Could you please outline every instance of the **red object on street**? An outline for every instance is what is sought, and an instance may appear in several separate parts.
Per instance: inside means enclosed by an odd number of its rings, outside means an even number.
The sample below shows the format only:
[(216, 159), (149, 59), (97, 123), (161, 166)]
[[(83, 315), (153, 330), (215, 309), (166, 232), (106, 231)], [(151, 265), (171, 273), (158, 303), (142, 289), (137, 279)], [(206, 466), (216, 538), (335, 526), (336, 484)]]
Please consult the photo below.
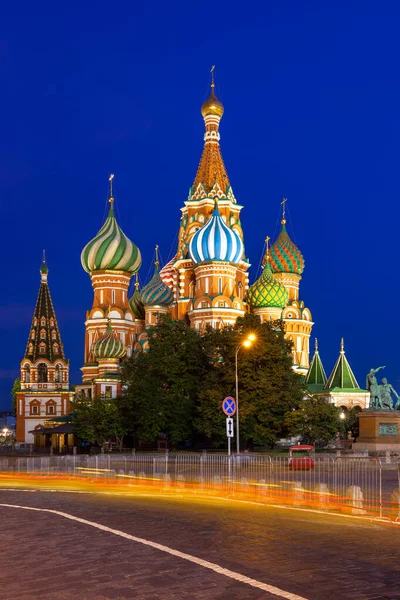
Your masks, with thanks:
[[(299, 444), (289, 448), (289, 468), (296, 470), (309, 470), (314, 468), (315, 447), (311, 445)], [(295, 453), (295, 456), (292, 455)]]

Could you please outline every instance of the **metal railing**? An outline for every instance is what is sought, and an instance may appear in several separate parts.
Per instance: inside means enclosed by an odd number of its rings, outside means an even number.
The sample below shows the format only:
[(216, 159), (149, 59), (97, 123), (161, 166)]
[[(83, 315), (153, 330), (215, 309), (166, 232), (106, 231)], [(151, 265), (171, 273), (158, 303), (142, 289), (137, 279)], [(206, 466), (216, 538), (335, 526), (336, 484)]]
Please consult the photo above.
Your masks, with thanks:
[(235, 495), (242, 494), (262, 502), (277, 503), (329, 511), (346, 511), (351, 513), (398, 519), (400, 514), (400, 468), (396, 461), (392, 463), (366, 457), (315, 457), (313, 468), (292, 468), (288, 457), (263, 454), (238, 455), (185, 453), (145, 454), (132, 453), (111, 455), (73, 455), (18, 457), (0, 457), (0, 474), (48, 476), (60, 474), (83, 478), (153, 483), (176, 484), (179, 488), (198, 489), (208, 493), (231, 494)]

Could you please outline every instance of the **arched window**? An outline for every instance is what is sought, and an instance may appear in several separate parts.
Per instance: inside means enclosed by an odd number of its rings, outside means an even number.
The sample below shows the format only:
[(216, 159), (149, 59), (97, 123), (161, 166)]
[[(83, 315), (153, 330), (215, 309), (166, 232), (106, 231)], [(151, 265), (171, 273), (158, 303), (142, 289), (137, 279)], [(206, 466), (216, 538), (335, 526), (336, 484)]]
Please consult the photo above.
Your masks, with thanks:
[(30, 415), (40, 415), (40, 405), (39, 401), (35, 400), (31, 402), (30, 403)]
[(57, 334), (55, 330), (53, 330), (52, 333), (52, 340), (56, 340), (57, 338)]
[(42, 342), (39, 346), (39, 353), (41, 354), (45, 354), (46, 352), (46, 345), (43, 343)]
[(27, 364), (24, 368), (24, 379), (25, 383), (30, 383), (31, 379), (30, 378), (30, 366), (28, 365)]
[(53, 344), (53, 352), (56, 354), (60, 353), (59, 352), (59, 348), (58, 344)]
[(48, 379), (48, 374), (47, 365), (44, 363), (39, 363), (38, 368), (38, 382), (41, 383), (47, 383)]
[(31, 335), (31, 339), (34, 340), (35, 340), (35, 330), (32, 330)]
[(60, 365), (56, 365), (55, 369), (54, 380), (57, 383), (61, 383), (62, 381), (61, 374), (61, 370)]
[(40, 334), (40, 339), (44, 340), (45, 338), (46, 340), (46, 331), (43, 329), (41, 329)]
[(46, 404), (46, 415), (55, 415), (56, 413), (56, 402), (53, 400), (49, 400)]
[(40, 323), (41, 327), (44, 327), (46, 325), (46, 321), (45, 317), (42, 317)]
[(37, 325), (37, 318), (35, 317), (33, 321), (33, 326), (36, 327)]
[(55, 322), (54, 319), (55, 318), (50, 318), (50, 326), (53, 327), (54, 327)]
[(28, 346), (28, 354), (33, 354), (33, 345), (31, 342)]

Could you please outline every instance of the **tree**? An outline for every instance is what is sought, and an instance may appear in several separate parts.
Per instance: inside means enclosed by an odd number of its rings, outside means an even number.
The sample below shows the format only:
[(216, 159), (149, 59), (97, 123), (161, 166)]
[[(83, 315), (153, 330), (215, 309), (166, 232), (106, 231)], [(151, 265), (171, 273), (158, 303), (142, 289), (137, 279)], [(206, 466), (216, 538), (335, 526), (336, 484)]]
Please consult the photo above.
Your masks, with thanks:
[(141, 353), (125, 362), (122, 372), (122, 382), (125, 390), (122, 403), (126, 421), (135, 441), (154, 441), (160, 433), (167, 434), (169, 441), (173, 444), (193, 437), (193, 423), (194, 409), (199, 389), (208, 367), (208, 361), (199, 334), (184, 321), (173, 320), (168, 316), (162, 316), (157, 325), (149, 329), (149, 351)]
[(280, 321), (262, 324), (257, 316), (249, 314), (237, 319), (235, 327), (218, 330), (208, 330), (203, 339), (213, 368), (208, 371), (199, 393), (196, 423), (196, 429), (204, 432), (218, 441), (225, 441), (225, 417), (221, 410), (221, 403), (224, 397), (231, 395), (235, 396), (235, 353), (240, 342), (250, 331), (256, 334), (256, 340), (251, 349), (239, 349), (238, 357), (239, 406), (240, 410), (240, 436), (249, 445), (273, 445), (277, 439), (287, 434), (285, 414), (297, 408), (302, 401), (304, 380), (292, 370), (292, 343), (284, 338), (284, 324)]
[(122, 417), (117, 399), (110, 399), (101, 397), (92, 399), (87, 398), (84, 394), (79, 394), (73, 403), (73, 417), (72, 421), (75, 426), (75, 433), (82, 441), (96, 443), (102, 447), (109, 445), (112, 441), (116, 442), (120, 449), (122, 446), (123, 438), (127, 431), (123, 423)]
[(326, 444), (332, 440), (343, 427), (340, 417), (340, 409), (334, 405), (329, 403), (326, 399), (318, 396), (310, 396), (303, 400), (300, 407), (293, 411), (287, 413), (286, 418), (286, 423), (289, 433), (294, 436), (300, 435), (304, 442), (315, 444)]
[(12, 409), (15, 416), (16, 412), (17, 392), (21, 391), (21, 383), (19, 378), (16, 378), (14, 381), (11, 393), (12, 397)]

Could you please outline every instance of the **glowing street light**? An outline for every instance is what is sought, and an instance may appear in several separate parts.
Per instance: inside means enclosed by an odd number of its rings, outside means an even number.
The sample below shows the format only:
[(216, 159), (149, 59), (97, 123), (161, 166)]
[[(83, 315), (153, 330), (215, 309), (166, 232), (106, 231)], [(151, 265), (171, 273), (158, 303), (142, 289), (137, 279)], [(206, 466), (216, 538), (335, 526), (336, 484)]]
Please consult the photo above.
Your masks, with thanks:
[(239, 454), (240, 450), (239, 422), (239, 402), (238, 379), (238, 356), (239, 350), (243, 347), (249, 349), (252, 345), (256, 339), (255, 334), (251, 333), (245, 337), (237, 347), (235, 354), (235, 374), (236, 396), (236, 430), (237, 454)]
[(346, 417), (345, 412), (342, 410), (339, 416), (340, 419), (344, 420)]
[(7, 434), (9, 431), (9, 429), (5, 427), (6, 428), (3, 428), (2, 432), (4, 436), (7, 436)]

